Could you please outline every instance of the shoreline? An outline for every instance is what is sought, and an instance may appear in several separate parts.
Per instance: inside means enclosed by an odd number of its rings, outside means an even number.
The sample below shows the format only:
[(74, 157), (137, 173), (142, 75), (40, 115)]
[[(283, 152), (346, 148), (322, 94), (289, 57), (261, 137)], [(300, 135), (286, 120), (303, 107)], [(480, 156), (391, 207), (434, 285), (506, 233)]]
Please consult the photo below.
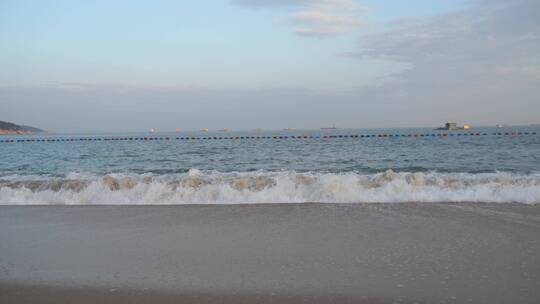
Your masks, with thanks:
[(398, 202), (356, 202), (352, 203), (346, 202), (286, 202), (274, 203), (270, 202), (254, 203), (184, 203), (174, 204), (170, 203), (152, 204), (124, 203), (112, 203), (108, 204), (96, 203), (90, 203), (86, 204), (80, 203), (75, 204), (61, 203), (28, 203), (14, 204), (8, 203), (0, 204), (0, 208), (5, 207), (12, 207), (16, 208), (21, 207), (42, 207), (65, 208), (102, 208), (106, 207), (115, 208), (152, 208), (156, 207), (160, 208), (189, 207), (199, 208), (202, 207), (236, 207), (240, 206), (247, 207), (252, 207), (293, 206), (297, 207), (304, 206), (331, 206), (348, 207), (359, 206), (363, 207), (376, 206), (386, 206), (391, 209), (394, 207), (398, 208), (403, 207), (416, 207), (436, 205), (458, 207), (485, 207), (489, 209), (490, 206), (498, 206), (498, 208), (490, 208), (494, 209), (519, 206), (536, 208), (540, 207), (540, 203), (507, 202), (503, 203), (495, 201), (487, 201), (483, 202), (473, 201), (447, 202), (426, 202), (404, 201)]
[(38, 205), (22, 206), (0, 205), (0, 302), (11, 303), (174, 303), (299, 303), (429, 303), (445, 301), (449, 303), (537, 303), (540, 299), (540, 209), (539, 205), (474, 203), (323, 204), (302, 203), (296, 204), (204, 205), (118, 205), (64, 206)]
[[(150, 303), (154, 304), (185, 303), (198, 303), (202, 304), (225, 303), (237, 304), (246, 303), (283, 303), (287, 304), (302, 303), (345, 303), (372, 304), (395, 303), (394, 299), (388, 298), (372, 298), (365, 296), (347, 296), (336, 294), (317, 295), (307, 294), (277, 294), (272, 292), (265, 294), (251, 294), (247, 293), (239, 294), (230, 293), (194, 292), (188, 293), (169, 291), (143, 290), (137, 289), (101, 289), (90, 287), (65, 288), (53, 286), (0, 285), (0, 302), (5, 303), (33, 303), (48, 304), (67, 303), (90, 304), (101, 303), (105, 304), (128, 303)], [(399, 301), (403, 304), (412, 303), (422, 303), (415, 301)]]

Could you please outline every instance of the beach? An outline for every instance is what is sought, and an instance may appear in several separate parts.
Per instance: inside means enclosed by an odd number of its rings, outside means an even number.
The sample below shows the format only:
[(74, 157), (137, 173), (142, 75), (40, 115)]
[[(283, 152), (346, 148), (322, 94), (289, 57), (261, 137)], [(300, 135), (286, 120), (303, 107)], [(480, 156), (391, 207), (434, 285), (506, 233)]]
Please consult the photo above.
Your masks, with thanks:
[(303, 204), (132, 206), (0, 206), (0, 303), (322, 303), (538, 303), (540, 299), (540, 211), (539, 205), (463, 203), (331, 204)]
[(252, 304), (470, 304), (540, 304), (540, 48), (540, 0), (392, 1), (326, 0), (129, 1), (32, 1), (0, 0), (0, 299), (0, 304)]

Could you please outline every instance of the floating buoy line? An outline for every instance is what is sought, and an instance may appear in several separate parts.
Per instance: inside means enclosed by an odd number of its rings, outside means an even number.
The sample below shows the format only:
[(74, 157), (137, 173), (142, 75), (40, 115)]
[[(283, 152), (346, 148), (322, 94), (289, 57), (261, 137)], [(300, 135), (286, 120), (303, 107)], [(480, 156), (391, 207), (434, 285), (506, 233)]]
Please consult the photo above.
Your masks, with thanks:
[(42, 142), (65, 142), (98, 141), (157, 141), (172, 140), (189, 142), (190, 141), (213, 141), (236, 140), (286, 140), (325, 139), (350, 139), (379, 138), (429, 138), (452, 137), (472, 137), (495, 136), (499, 137), (504, 136), (528, 136), (537, 135), (537, 132), (497, 132), (493, 133), (483, 132), (462, 132), (460, 133), (421, 133), (399, 134), (356, 134), (316, 135), (296, 135), (248, 136), (208, 136), (204, 137), (190, 136), (129, 136), (107, 137), (82, 137), (32, 138), (4, 139), (0, 139), (0, 143), (19, 143)]

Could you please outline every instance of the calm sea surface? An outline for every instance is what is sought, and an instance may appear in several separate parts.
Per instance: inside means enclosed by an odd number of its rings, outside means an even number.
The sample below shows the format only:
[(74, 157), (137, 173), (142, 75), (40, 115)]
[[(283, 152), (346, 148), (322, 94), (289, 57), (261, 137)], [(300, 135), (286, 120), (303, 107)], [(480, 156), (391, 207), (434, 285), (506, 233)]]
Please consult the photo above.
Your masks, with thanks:
[[(94, 134), (53, 134), (30, 136), (0, 136), (0, 204), (146, 204), (316, 202), (383, 202), (394, 203), (411, 201), (442, 202), (458, 201), (540, 203), (540, 127), (515, 127), (511, 128), (478, 128), (471, 131), (434, 131), (430, 129), (332, 130), (257, 132), (226, 132)], [(161, 138), (157, 140), (136, 140), (144, 137)], [(103, 140), (120, 137), (125, 140)], [(28, 138), (39, 141), (27, 142)], [(52, 139), (61, 141), (41, 141)]]

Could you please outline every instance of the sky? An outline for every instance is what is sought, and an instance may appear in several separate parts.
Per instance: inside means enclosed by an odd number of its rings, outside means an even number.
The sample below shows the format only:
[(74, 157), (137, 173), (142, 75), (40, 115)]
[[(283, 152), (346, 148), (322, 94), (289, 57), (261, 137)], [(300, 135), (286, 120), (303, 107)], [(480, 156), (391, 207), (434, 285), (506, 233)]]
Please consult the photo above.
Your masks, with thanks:
[(214, 0), (184, 1), (162, 0), (154, 1), (0, 0), (0, 120), (35, 126), (54, 132), (109, 132), (142, 131), (154, 128), (162, 131), (230, 128), (234, 130), (299, 128), (304, 129), (334, 125), (344, 128), (435, 127), (452, 120), (460, 124), (482, 125), (540, 123), (540, 0)]

